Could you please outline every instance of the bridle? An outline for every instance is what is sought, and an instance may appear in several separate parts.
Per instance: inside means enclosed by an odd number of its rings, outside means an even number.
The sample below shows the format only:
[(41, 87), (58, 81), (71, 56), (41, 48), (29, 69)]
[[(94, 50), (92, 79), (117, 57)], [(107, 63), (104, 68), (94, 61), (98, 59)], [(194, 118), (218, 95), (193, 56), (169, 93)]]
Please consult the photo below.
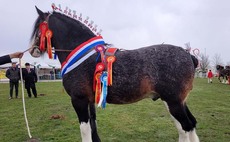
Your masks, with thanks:
[[(30, 52), (32, 56), (36, 57), (40, 57), (40, 55), (47, 50), (49, 58), (52, 59), (52, 51), (55, 52), (68, 52), (68, 55), (65, 60), (62, 64), (62, 74), (68, 73), (71, 70), (79, 65), (92, 55), (97, 52), (95, 48), (96, 46), (103, 45), (107, 46), (106, 45), (102, 37), (100, 36), (95, 36), (82, 43), (81, 44), (76, 46), (75, 48), (71, 50), (67, 49), (52, 49), (51, 42), (52, 32), (49, 28), (48, 23), (49, 23), (49, 19), (52, 14), (49, 13), (45, 19), (45, 20), (40, 23), (35, 36), (34, 39), (34, 43), (32, 47), (32, 52)], [(45, 47), (45, 43), (47, 43), (46, 49)], [(35, 55), (37, 54), (38, 56)]]
[[(36, 53), (39, 55), (34, 55), (35, 57), (39, 57), (41, 53), (47, 51), (49, 58), (52, 59), (53, 57), (53, 52), (70, 52), (74, 50), (57, 49), (52, 49), (51, 43), (51, 39), (53, 34), (51, 30), (50, 30), (48, 25), (50, 16), (53, 14), (51, 13), (49, 13), (47, 17), (46, 17), (44, 21), (39, 24), (39, 30), (37, 36), (35, 38), (34, 44), (30, 48), (25, 51), (25, 52), (29, 50), (31, 50), (31, 55), (32, 53)], [(36, 44), (40, 43), (39, 44), (39, 45)], [(46, 47), (45, 45), (46, 43)]]

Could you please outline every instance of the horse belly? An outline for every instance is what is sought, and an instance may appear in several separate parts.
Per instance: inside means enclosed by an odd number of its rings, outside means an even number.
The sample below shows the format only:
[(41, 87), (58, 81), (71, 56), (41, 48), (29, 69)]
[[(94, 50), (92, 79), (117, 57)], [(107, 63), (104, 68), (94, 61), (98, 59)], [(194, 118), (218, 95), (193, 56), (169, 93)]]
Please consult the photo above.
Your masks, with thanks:
[(136, 102), (141, 100), (145, 98), (153, 98), (151, 99), (156, 100), (159, 98), (159, 94), (158, 94), (154, 91), (154, 87), (151, 82), (149, 78), (150, 77), (144, 77), (139, 81), (141, 82), (126, 84), (124, 84), (119, 87), (114, 87), (109, 88), (109, 90), (107, 98), (107, 102), (113, 104), (127, 104)]
[(159, 94), (155, 93), (157, 92), (151, 91), (153, 92), (149, 92), (145, 94), (140, 94), (142, 95), (138, 94), (114, 94), (108, 95), (107, 99), (107, 103), (114, 104), (127, 104), (134, 103), (146, 98), (150, 98), (154, 100), (157, 100), (159, 98)]

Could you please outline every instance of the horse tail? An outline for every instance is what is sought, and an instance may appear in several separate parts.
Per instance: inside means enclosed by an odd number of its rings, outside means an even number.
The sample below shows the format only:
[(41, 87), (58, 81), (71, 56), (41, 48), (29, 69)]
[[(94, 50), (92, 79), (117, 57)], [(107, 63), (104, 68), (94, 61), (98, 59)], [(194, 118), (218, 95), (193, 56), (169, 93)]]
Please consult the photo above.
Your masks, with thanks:
[(197, 68), (198, 66), (199, 61), (198, 60), (194, 55), (191, 55), (192, 60), (194, 65), (194, 68)]

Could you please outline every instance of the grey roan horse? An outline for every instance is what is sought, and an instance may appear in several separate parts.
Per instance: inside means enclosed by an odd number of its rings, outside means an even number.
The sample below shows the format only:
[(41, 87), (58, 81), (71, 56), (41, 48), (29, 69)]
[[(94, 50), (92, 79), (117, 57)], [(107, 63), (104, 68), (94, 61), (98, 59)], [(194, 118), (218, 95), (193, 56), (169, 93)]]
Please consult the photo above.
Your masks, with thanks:
[[(197, 121), (188, 108), (186, 102), (189, 93), (193, 87), (194, 72), (198, 62), (196, 58), (185, 51), (183, 48), (171, 45), (163, 44), (158, 45), (154, 45), (133, 50), (118, 50), (115, 55), (117, 60), (113, 63), (113, 68), (112, 72), (113, 76), (113, 82), (112, 86), (108, 86), (108, 92), (106, 100), (107, 103), (116, 104), (127, 104), (136, 102), (146, 98), (151, 98), (154, 100), (161, 99), (167, 107), (176, 125), (179, 132), (179, 142), (198, 142), (199, 140), (195, 130)], [(102, 58), (98, 58), (98, 53), (95, 52), (76, 67), (67, 73), (63, 75), (63, 84), (65, 89), (71, 98), (72, 104), (77, 114), (79, 121), (82, 140), (84, 142), (101, 142), (97, 132), (95, 102), (95, 95), (93, 87), (94, 73), (96, 65)], [(47, 23), (49, 28), (53, 34), (51, 42), (61, 64), (65, 62), (70, 52), (83, 43), (97, 36), (88, 26), (73, 18), (64, 14), (54, 11), (51, 13), (45, 13), (36, 8), (39, 15), (35, 23), (34, 30), (31, 37), (33, 50), (31, 50), (31, 55), (35, 56), (34, 52), (41, 54), (47, 50), (47, 44), (41, 50), (41, 41), (42, 32), (39, 27), (41, 23)], [(91, 50), (86, 53), (74, 62), (80, 62)]]

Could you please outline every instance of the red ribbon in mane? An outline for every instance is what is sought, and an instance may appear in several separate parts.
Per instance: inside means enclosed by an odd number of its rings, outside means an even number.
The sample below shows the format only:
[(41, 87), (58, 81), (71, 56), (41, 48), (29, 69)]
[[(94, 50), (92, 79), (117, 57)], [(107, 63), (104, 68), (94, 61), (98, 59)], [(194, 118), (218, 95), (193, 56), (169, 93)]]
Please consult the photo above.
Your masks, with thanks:
[(41, 51), (45, 51), (45, 47), (46, 37), (47, 39), (47, 50), (49, 58), (52, 59), (52, 49), (51, 42), (52, 32), (48, 27), (48, 23), (46, 21), (42, 22), (39, 26), (40, 32), (41, 35), (40, 36), (40, 47), (39, 47)]

